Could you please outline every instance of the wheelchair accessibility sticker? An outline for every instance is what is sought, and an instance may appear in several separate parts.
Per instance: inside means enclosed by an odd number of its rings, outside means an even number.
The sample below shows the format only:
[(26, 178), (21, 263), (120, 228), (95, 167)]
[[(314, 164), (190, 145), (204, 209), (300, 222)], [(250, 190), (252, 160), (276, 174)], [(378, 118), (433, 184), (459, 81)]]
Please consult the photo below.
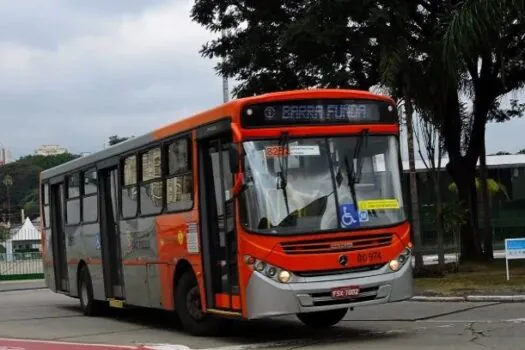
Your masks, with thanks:
[(360, 223), (368, 222), (369, 218), (368, 211), (364, 210), (358, 212), (354, 204), (342, 204), (340, 207), (340, 219), (341, 223), (344, 228), (356, 228), (360, 226)]

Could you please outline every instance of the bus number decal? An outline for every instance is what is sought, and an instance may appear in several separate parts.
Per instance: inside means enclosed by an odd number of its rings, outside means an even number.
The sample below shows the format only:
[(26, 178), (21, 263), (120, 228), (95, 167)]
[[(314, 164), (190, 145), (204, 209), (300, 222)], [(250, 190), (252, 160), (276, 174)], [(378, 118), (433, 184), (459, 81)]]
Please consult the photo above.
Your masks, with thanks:
[(187, 249), (188, 253), (192, 254), (196, 254), (199, 253), (198, 229), (197, 223), (195, 222), (190, 222), (186, 224), (186, 232), (187, 236), (186, 239)]
[(357, 258), (358, 265), (359, 264), (374, 263), (381, 262), (382, 260), (382, 256), (381, 252), (375, 251), (371, 251), (373, 252), (363, 253), (358, 253)]

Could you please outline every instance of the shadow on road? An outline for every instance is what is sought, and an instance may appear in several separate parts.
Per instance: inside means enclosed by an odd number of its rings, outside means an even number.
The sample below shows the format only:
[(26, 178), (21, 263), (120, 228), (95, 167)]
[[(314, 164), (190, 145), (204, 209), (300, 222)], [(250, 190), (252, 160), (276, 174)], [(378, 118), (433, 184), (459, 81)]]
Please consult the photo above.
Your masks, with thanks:
[[(218, 337), (223, 341), (229, 341), (231, 345), (263, 343), (281, 343), (286, 345), (297, 344), (333, 343), (331, 344), (358, 342), (404, 337), (406, 334), (379, 330), (370, 328), (370, 322), (358, 328), (345, 326), (345, 321), (336, 326), (325, 330), (313, 329), (305, 326), (293, 317), (288, 316), (284, 318), (276, 318), (261, 320), (246, 321), (242, 320), (224, 320), (224, 332)], [(102, 317), (108, 318), (142, 327), (177, 332), (184, 332), (177, 318), (174, 313), (152, 309), (133, 308), (127, 309), (112, 309), (108, 308)], [(68, 305), (60, 308), (81, 313), (79, 307)]]

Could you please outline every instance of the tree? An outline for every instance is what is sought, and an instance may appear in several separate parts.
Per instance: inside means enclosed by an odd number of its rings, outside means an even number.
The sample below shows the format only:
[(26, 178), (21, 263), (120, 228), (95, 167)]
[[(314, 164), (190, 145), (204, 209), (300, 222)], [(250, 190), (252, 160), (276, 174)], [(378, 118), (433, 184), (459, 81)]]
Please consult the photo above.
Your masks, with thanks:
[[(367, 89), (378, 82), (379, 48), (377, 41), (369, 40), (372, 36), (377, 36), (377, 28), (367, 24), (365, 19), (370, 17), (373, 5), (362, 2), (336, 1), (313, 2), (306, 0), (277, 0), (255, 1), (219, 0), (196, 0), (191, 12), (192, 19), (212, 32), (221, 35), (203, 46), (201, 53), (206, 58), (222, 58), (215, 68), (220, 75), (236, 79), (240, 84), (231, 91), (235, 97), (250, 96), (254, 94), (291, 89), (319, 87), (331, 87)], [(355, 26), (349, 26), (349, 21), (360, 24)]]
[[(488, 196), (485, 153), (485, 128), (491, 112), (500, 96), (524, 86), (525, 82), (525, 43), (521, 38), (525, 34), (524, 19), (525, 2), (512, 0), (493, 1), (485, 0), (467, 0), (458, 2), (444, 30), (443, 43), (447, 74), (451, 76), (457, 76), (459, 72), (467, 73), (469, 77), (467, 83), (473, 97), (472, 127), (467, 151), (465, 157), (456, 152), (449, 154), (451, 160), (450, 169), (454, 179), (458, 184), (458, 193), (470, 192), (470, 198), (475, 191), (474, 179), (477, 160), (480, 159), (482, 203), (485, 212), (488, 208)], [(492, 260), (492, 238), (490, 218), (485, 214), (485, 253), (488, 258)], [(466, 252), (469, 258), (474, 258), (480, 255), (481, 251), (470, 250)], [(471, 210), (477, 209), (469, 206)]]
[(437, 237), (438, 253), (438, 265), (443, 272), (445, 265), (444, 235), (442, 201), (440, 187), (440, 177), (442, 166), (443, 148), (443, 141), (439, 132), (439, 127), (431, 123), (432, 118), (424, 115), (425, 111), (421, 111), (415, 133), (418, 146), (418, 150), (420, 157), (428, 171), (434, 193), (435, 199), (434, 207), (435, 211), (435, 221)]
[[(12, 210), (8, 214), (12, 215), (25, 207), (27, 216), (34, 218), (39, 215), (38, 205), (39, 201), (39, 175), (41, 171), (51, 168), (79, 157), (80, 156), (66, 153), (61, 155), (49, 156), (33, 155), (25, 156), (16, 161), (0, 167), (0, 179), (3, 179), (6, 174), (9, 174), (14, 180), (10, 190), (11, 204)], [(8, 208), (7, 204), (8, 200), (6, 191), (0, 191), (0, 210), (6, 213)]]
[[(389, 63), (382, 65), (393, 79), (385, 81), (396, 87), (400, 85), (396, 80), (404, 81), (412, 87), (411, 96), (419, 108), (425, 110), (434, 123), (439, 125), (449, 159), (446, 169), (458, 185), (458, 197), (468, 208), (468, 215), (461, 233), (462, 260), (476, 260), (482, 258), (480, 239), (478, 232), (478, 212), (475, 185), (475, 174), (477, 161), (481, 156), (484, 165), (485, 126), (488, 120), (489, 112), (495, 110), (498, 97), (520, 86), (525, 78), (523, 74), (524, 65), (519, 63), (525, 55), (524, 45), (518, 40), (520, 31), (519, 21), (515, 22), (507, 16), (505, 20), (495, 26), (500, 30), (498, 40), (478, 41), (477, 50), (460, 50), (471, 45), (465, 37), (461, 38), (461, 27), (457, 23), (472, 24), (468, 21), (457, 20), (464, 17), (465, 9), (470, 6), (475, 9), (475, 1), (420, 1), (418, 8), (425, 21), (418, 16), (409, 17), (402, 11), (394, 9), (390, 11), (396, 17), (391, 23), (402, 23), (392, 31), (385, 32), (385, 53), (381, 56)], [(466, 111), (459, 92), (466, 93), (473, 98), (473, 113)], [(503, 61), (510, 63), (503, 71), (497, 69)], [(393, 2), (392, 7), (399, 6)], [(402, 40), (397, 39), (401, 33)], [(454, 35), (456, 30), (460, 35)], [(411, 49), (406, 49), (407, 43)]]
[(112, 146), (125, 141), (128, 140), (128, 137), (120, 137), (117, 135), (113, 135), (109, 137), (109, 141), (108, 142), (110, 146)]
[(517, 154), (525, 154), (525, 149), (523, 149), (519, 151), (518, 152)]
[[(205, 57), (222, 59), (216, 68), (220, 75), (234, 78), (241, 82), (233, 92), (238, 97), (279, 90), (317, 87), (352, 87), (367, 89), (381, 81), (388, 87), (394, 97), (406, 100), (424, 112), (440, 130), (449, 159), (446, 169), (457, 184), (460, 203), (468, 208), (467, 217), (461, 231), (462, 260), (476, 260), (482, 258), (478, 219), (477, 194), (475, 188), (476, 164), (481, 155), (484, 163), (485, 128), (490, 111), (494, 110), (499, 97), (522, 86), (525, 79), (525, 41), (520, 39), (523, 32), (522, 17), (523, 1), (509, 0), (498, 1), (482, 0), (334, 1), (280, 0), (257, 1), (243, 0), (197, 0), (192, 10), (192, 18), (213, 33), (225, 33), (204, 45), (201, 52)], [(473, 111), (467, 111), (461, 97), (465, 92), (473, 101)]]

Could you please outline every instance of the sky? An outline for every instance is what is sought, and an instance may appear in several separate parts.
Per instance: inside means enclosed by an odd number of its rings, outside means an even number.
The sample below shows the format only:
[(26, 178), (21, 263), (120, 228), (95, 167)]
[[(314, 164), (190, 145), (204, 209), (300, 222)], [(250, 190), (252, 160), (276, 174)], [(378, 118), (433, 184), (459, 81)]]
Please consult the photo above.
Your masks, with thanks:
[[(222, 103), (222, 82), (213, 69), (215, 62), (201, 56), (198, 51), (204, 43), (212, 38), (211, 34), (188, 18), (192, 0), (97, 0), (81, 1), (59, 0), (17, 0), (0, 2), (0, 143), (10, 150), (15, 158), (31, 153), (42, 144), (59, 144), (74, 153), (93, 152), (102, 149), (110, 136), (116, 134), (121, 136), (140, 135), (168, 123)], [(525, 147), (522, 135), (525, 128), (525, 119), (498, 125), (488, 125), (487, 146), (489, 152), (504, 151), (515, 152)]]

